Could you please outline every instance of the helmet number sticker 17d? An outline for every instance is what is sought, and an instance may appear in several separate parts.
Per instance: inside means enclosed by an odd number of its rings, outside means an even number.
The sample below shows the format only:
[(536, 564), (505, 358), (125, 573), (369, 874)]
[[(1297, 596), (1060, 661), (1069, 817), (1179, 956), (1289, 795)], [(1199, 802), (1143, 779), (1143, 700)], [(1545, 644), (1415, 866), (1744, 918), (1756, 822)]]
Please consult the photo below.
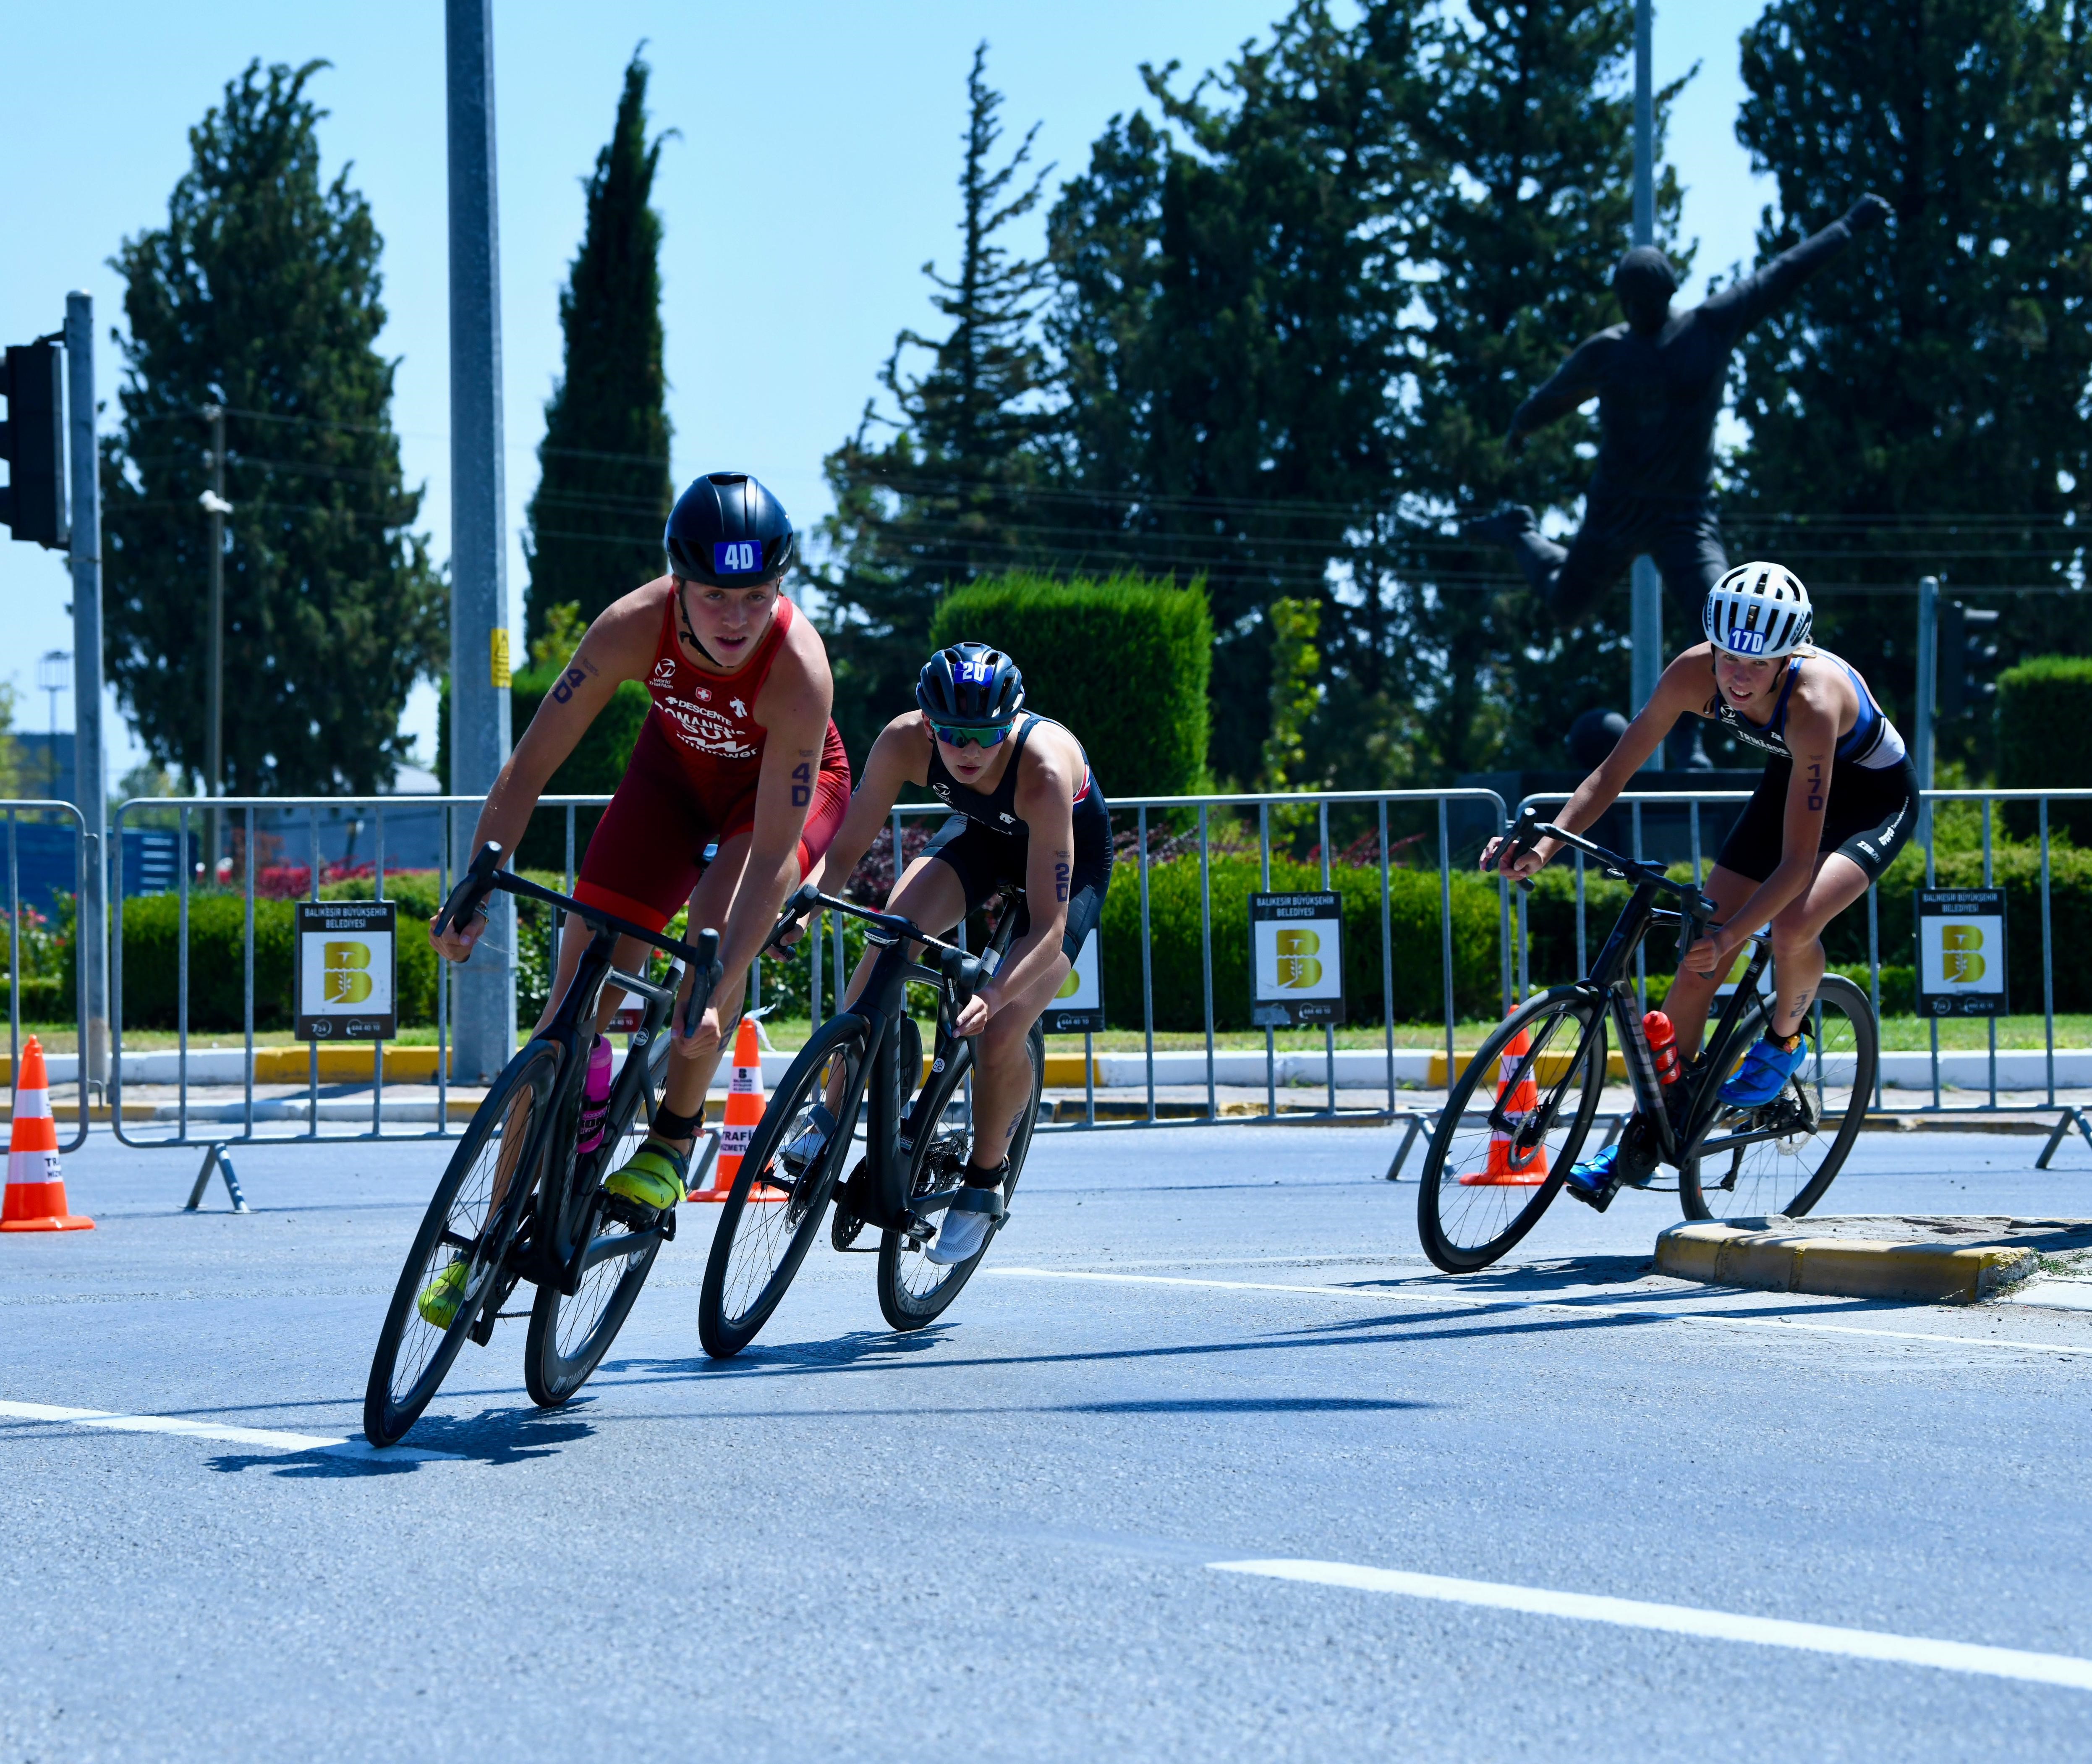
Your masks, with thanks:
[(1756, 654), (1763, 649), (1766, 639), (1763, 633), (1754, 630), (1740, 630), (1732, 629), (1727, 636), (1727, 645), (1732, 651), (1740, 654)]
[(749, 573), (761, 568), (761, 548), (756, 542), (743, 540), (715, 543), (715, 571), (720, 573)]

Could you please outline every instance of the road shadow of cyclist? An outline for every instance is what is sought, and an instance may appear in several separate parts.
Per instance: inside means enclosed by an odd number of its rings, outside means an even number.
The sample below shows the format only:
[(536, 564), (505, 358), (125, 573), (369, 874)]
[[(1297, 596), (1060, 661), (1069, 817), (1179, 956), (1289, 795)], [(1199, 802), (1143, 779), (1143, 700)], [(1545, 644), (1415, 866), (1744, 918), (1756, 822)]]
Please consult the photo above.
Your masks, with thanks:
[(489, 1409), (471, 1417), (423, 1416), (395, 1457), (384, 1451), (318, 1447), (296, 1452), (223, 1454), (208, 1460), (208, 1468), (226, 1474), (263, 1468), (281, 1476), (309, 1479), (413, 1472), (442, 1463), (419, 1454), (439, 1452), (445, 1458), (498, 1467), (548, 1457), (563, 1447), (593, 1435), (594, 1428), (568, 1410), (551, 1412), (532, 1409)]

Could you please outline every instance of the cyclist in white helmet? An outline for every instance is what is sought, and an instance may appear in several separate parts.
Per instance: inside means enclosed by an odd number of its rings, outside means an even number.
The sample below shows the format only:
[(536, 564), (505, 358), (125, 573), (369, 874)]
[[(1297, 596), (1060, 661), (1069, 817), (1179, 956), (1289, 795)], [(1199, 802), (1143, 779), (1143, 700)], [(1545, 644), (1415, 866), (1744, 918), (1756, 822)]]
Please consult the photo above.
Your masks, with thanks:
[[(1780, 564), (1751, 561), (1729, 571), (1709, 592), (1702, 612), (1706, 638), (1670, 663), (1649, 702), (1554, 819), (1568, 831), (1585, 831), (1607, 810), (1682, 716), (1702, 716), (1770, 754), (1762, 780), (1722, 845), (1703, 889), (1716, 905), (1718, 923), (1688, 953), (1666, 1001), (1683, 1060), (1697, 1055), (1714, 997), (1752, 932), (1770, 927), (1777, 995), (1766, 1035), (1722, 1088), (1724, 1103), (1754, 1107), (1776, 1099), (1808, 1055), (1803, 1027), (1824, 971), (1823, 927), (1867, 892), (1910, 835), (1919, 809), (1918, 783), (1902, 739), (1854, 667), (1809, 642), (1813, 614), (1805, 585)], [(1619, 1183), (1645, 1182), (1653, 1168), (1645, 1137), (1630, 1130), (1616, 1143), (1572, 1169), (1564, 1186), (1581, 1199), (1602, 1202)], [(1506, 869), (1519, 880), (1535, 875), (1562, 847), (1546, 838)]]

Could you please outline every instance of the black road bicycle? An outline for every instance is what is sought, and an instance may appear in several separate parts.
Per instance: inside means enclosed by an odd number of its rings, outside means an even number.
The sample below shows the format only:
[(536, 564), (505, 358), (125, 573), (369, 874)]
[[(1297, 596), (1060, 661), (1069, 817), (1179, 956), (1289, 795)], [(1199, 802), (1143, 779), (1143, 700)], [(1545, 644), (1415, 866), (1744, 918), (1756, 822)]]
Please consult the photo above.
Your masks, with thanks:
[[(1617, 1036), (1637, 1110), (1627, 1126), (1617, 1181), (1596, 1203), (1602, 1211), (1620, 1185), (1648, 1187), (1658, 1165), (1675, 1167), (1684, 1215), (1698, 1220), (1805, 1215), (1829, 1189), (1861, 1126), (1876, 1078), (1879, 1029), (1866, 993), (1839, 975), (1825, 975), (1805, 1028), (1810, 1055), (1777, 1099), (1754, 1109), (1725, 1106), (1718, 1091), (1766, 1027), (1773, 1002), (1759, 990), (1771, 953), (1762, 933), (1699, 1056), (1668, 1086), (1659, 1083), (1633, 984), (1635, 952), (1656, 923), (1676, 923), (1679, 958), (1709, 927), (1714, 906), (1696, 887), (1543, 821), (1528, 807), (1496, 854), (1502, 863), (1550, 837), (1597, 859), (1607, 877), (1632, 882), (1633, 892), (1586, 979), (1539, 992), (1506, 1016), (1452, 1085), (1424, 1165), (1419, 1201), (1419, 1231), (1429, 1260), (1448, 1273), (1471, 1272), (1493, 1263), (1533, 1229), (1579, 1157), (1598, 1111), (1606, 1071), (1609, 1022)], [(1676, 911), (1655, 906), (1665, 894), (1679, 901)]]
[[(963, 1287), (1004, 1224), (1033, 1132), (1044, 1078), (1044, 1034), (1035, 1025), (1026, 1043), (1032, 1073), (1028, 1101), (1009, 1144), (1008, 1174), (1000, 1191), (964, 1187), (972, 1129), (953, 1100), (974, 1062), (975, 1043), (953, 1032), (955, 1016), (1001, 960), (1014, 935), (1021, 890), (1008, 889), (995, 933), (980, 958), (923, 932), (910, 920), (826, 895), (808, 884), (789, 899), (772, 936), (772, 945), (821, 906), (863, 920), (879, 954), (860, 1000), (815, 1029), (767, 1104), (723, 1207), (702, 1285), (699, 1321), (702, 1345), (713, 1357), (730, 1357), (747, 1346), (772, 1314), (811, 1247), (832, 1195), (838, 1200), (832, 1243), (847, 1252), (867, 1224), (879, 1229), (878, 1292), (883, 1317), (897, 1331), (919, 1329), (941, 1314)], [(944, 1212), (956, 1207), (988, 1213), (991, 1228), (979, 1250), (965, 1260), (943, 1265), (927, 1258)], [(912, 981), (938, 988), (936, 1029), (930, 1069), (922, 1083), (921, 1031), (907, 1010), (906, 988)], [(837, 1175), (852, 1151), (860, 1109), (867, 1117), (863, 1157), (838, 1195)], [(910, 958), (911, 944), (936, 951), (934, 968)], [(825, 1097), (838, 1093), (841, 1105), (829, 1113)]]
[[(662, 1243), (675, 1235), (675, 1208), (659, 1213), (602, 1191), (602, 1178), (643, 1140), (666, 1069), (668, 1023), (683, 971), (697, 975), (681, 1023), (692, 1033), (720, 977), (715, 932), (703, 930), (693, 945), (660, 935), (499, 869), (500, 848), (487, 845), (443, 905), (438, 928), (470, 919), (494, 889), (542, 901), (582, 919), (594, 932), (559, 1012), (509, 1062), (473, 1114), (430, 1203), (396, 1286), (372, 1363), (365, 1403), (365, 1434), (377, 1446), (398, 1443), (432, 1399), (467, 1339), (485, 1347), (519, 1282), (535, 1283), (524, 1360), (527, 1391), (540, 1407), (555, 1407), (569, 1399), (594, 1370), (629, 1312)], [(608, 983), (641, 1003), (641, 1023), (611, 1093), (601, 1144), (584, 1156), (577, 1148), (587, 1061), (602, 992)], [(638, 938), (673, 959), (662, 982), (616, 970), (612, 958), (620, 936)]]

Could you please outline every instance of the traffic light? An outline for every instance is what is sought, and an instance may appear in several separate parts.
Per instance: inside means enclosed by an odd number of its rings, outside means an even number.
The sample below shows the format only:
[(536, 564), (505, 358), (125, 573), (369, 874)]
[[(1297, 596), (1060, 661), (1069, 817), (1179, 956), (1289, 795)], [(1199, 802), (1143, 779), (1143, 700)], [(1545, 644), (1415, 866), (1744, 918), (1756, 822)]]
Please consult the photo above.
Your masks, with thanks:
[(62, 351), (48, 337), (28, 345), (6, 348), (4, 380), (0, 387), (7, 401), (7, 417), (0, 426), (0, 456), (10, 462), (10, 482), (0, 490), (0, 524), (9, 525), (15, 539), (63, 550), (69, 543), (64, 465), (64, 404), (62, 383)]
[(1986, 702), (1995, 692), (1995, 682), (1987, 677), (1995, 668), (1999, 651), (1991, 631), (2001, 616), (1997, 610), (1968, 607), (1958, 601), (1944, 603), (1939, 612), (1938, 656), (1938, 709), (1943, 720)]

